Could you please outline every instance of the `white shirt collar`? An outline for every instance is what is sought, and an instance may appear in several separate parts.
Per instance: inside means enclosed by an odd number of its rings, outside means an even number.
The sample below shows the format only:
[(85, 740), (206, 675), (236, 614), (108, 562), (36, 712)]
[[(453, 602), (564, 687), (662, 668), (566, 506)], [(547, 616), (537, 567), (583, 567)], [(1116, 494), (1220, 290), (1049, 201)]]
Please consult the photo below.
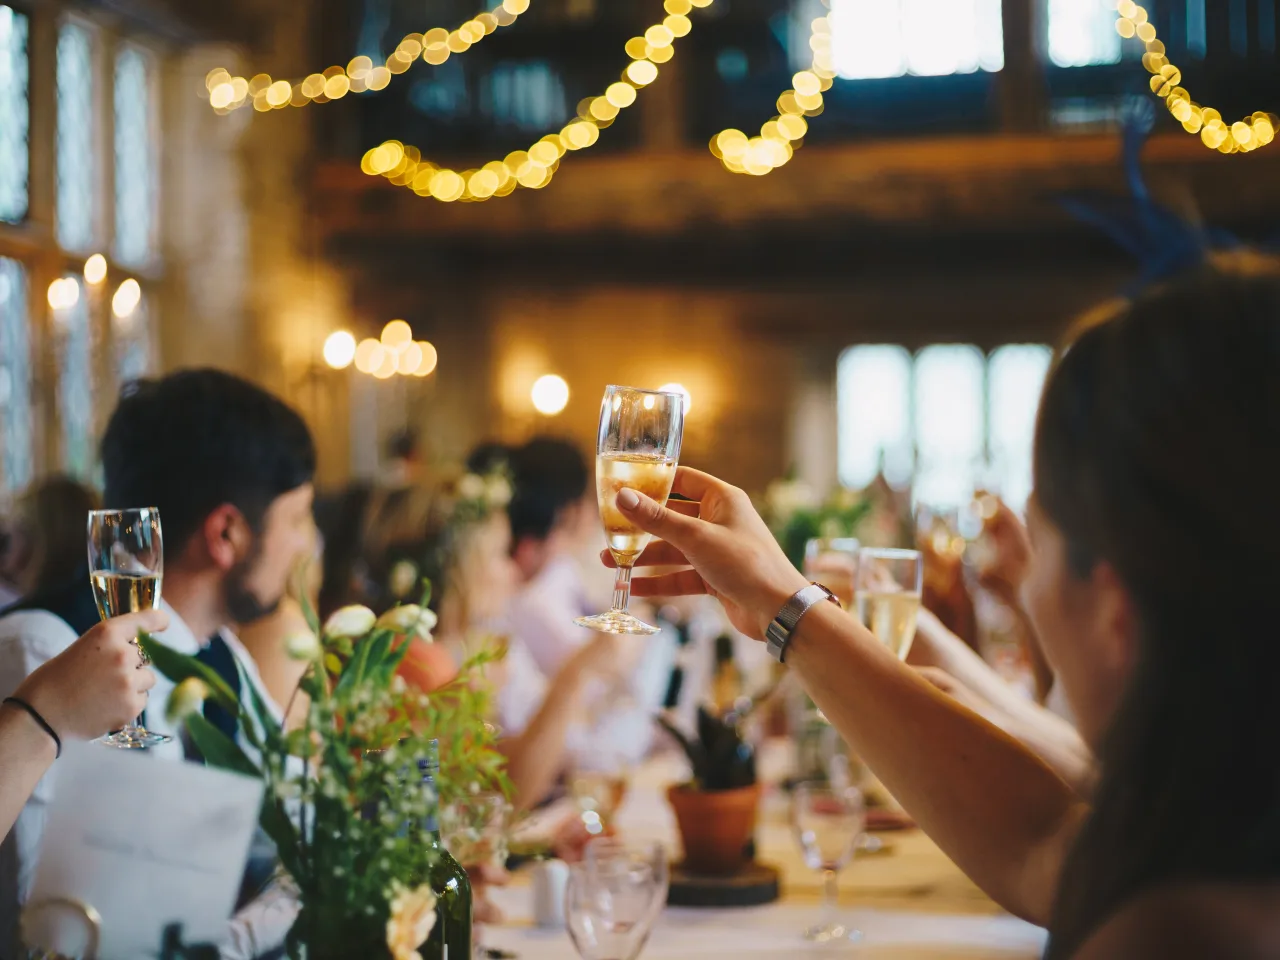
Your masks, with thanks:
[(208, 638), (200, 639), (196, 637), (191, 629), (174, 608), (166, 601), (162, 600), (161, 607), (170, 614), (170, 627), (156, 635), (157, 639), (175, 651), (192, 656), (196, 655), (208, 642)]

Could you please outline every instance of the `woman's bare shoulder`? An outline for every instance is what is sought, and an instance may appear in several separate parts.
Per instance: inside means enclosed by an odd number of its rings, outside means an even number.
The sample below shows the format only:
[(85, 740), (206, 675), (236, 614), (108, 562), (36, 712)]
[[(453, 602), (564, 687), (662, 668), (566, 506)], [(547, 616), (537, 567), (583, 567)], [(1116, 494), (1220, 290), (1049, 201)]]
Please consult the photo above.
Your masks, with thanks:
[(1167, 886), (1145, 893), (1126, 904), (1103, 925), (1076, 954), (1076, 960), (1127, 960), (1150, 957), (1165, 960), (1208, 958), (1215, 960), (1259, 960), (1280, 956), (1280, 882), (1253, 884), (1204, 883)]

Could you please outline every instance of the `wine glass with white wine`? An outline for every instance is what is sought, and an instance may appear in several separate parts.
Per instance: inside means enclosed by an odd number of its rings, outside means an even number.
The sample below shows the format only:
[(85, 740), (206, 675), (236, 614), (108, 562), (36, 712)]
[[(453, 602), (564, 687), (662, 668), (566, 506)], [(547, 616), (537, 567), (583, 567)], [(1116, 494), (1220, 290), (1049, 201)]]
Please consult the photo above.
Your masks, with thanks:
[(608, 612), (575, 620), (577, 624), (605, 633), (653, 635), (660, 629), (642, 621), (628, 612), (632, 568), (651, 536), (638, 528), (617, 509), (617, 494), (627, 487), (665, 505), (672, 489), (682, 440), (684, 405), (683, 395), (613, 385), (606, 387), (600, 417), (596, 463), (598, 503), (609, 549), (618, 567), (612, 606)]
[(869, 631), (901, 660), (906, 660), (914, 637), (921, 600), (923, 577), (923, 560), (920, 551), (900, 549), (864, 548), (859, 551), (855, 597), (858, 618)]
[[(163, 570), (162, 533), (158, 508), (145, 507), (136, 509), (90, 511), (88, 517), (88, 557), (91, 583), (101, 619), (160, 607)], [(140, 716), (136, 722), (106, 736), (101, 742), (124, 749), (144, 749), (171, 741), (172, 737), (147, 731)], [(140, 666), (149, 662), (139, 646)]]

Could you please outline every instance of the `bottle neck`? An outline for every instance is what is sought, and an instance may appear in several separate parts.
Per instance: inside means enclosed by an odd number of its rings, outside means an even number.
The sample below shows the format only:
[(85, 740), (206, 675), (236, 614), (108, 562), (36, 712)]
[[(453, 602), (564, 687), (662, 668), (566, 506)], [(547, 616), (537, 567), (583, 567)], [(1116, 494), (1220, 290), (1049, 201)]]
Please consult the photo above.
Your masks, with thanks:
[(436, 779), (438, 772), (438, 754), (418, 760), (419, 779), (418, 787), (423, 793), (426, 809), (424, 816), (418, 827), (423, 839), (434, 845), (439, 845), (440, 839), (438, 795), (436, 791)]

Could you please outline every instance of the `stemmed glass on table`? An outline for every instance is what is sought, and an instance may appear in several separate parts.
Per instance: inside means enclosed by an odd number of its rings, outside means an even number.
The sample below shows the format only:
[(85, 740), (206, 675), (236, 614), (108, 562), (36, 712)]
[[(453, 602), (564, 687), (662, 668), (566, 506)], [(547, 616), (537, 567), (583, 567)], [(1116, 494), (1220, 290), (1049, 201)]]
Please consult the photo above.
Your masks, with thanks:
[(598, 838), (588, 843), (582, 863), (572, 866), (565, 896), (566, 927), (579, 956), (584, 960), (635, 960), (644, 948), (656, 919), (666, 901), (668, 871), (665, 851), (660, 844), (631, 844), (611, 838)]
[(819, 923), (805, 931), (804, 938), (817, 942), (829, 942), (842, 939), (859, 940), (863, 937), (860, 931), (850, 929), (836, 919), (836, 910), (838, 890), (837, 874), (852, 861), (863, 840), (865, 828), (865, 805), (861, 792), (853, 787), (839, 787), (824, 783), (801, 783), (795, 787), (792, 808), (793, 828), (807, 866), (823, 874), (823, 899)]
[(665, 505), (672, 488), (681, 446), (684, 412), (683, 395), (609, 385), (603, 397), (598, 434), (596, 471), (599, 507), (609, 549), (618, 567), (611, 611), (575, 620), (576, 624), (605, 633), (655, 635), (661, 629), (644, 622), (628, 612), (633, 565), (651, 538), (620, 513), (616, 502), (619, 491), (627, 487)]
[[(87, 527), (88, 562), (92, 587), (100, 616), (103, 620), (160, 606), (163, 571), (162, 535), (159, 511), (155, 506), (121, 510), (98, 510), (89, 512)], [(124, 749), (145, 749), (171, 741), (171, 737), (146, 730), (141, 715), (136, 722), (106, 736), (100, 742)], [(139, 646), (140, 667), (150, 662)]]

